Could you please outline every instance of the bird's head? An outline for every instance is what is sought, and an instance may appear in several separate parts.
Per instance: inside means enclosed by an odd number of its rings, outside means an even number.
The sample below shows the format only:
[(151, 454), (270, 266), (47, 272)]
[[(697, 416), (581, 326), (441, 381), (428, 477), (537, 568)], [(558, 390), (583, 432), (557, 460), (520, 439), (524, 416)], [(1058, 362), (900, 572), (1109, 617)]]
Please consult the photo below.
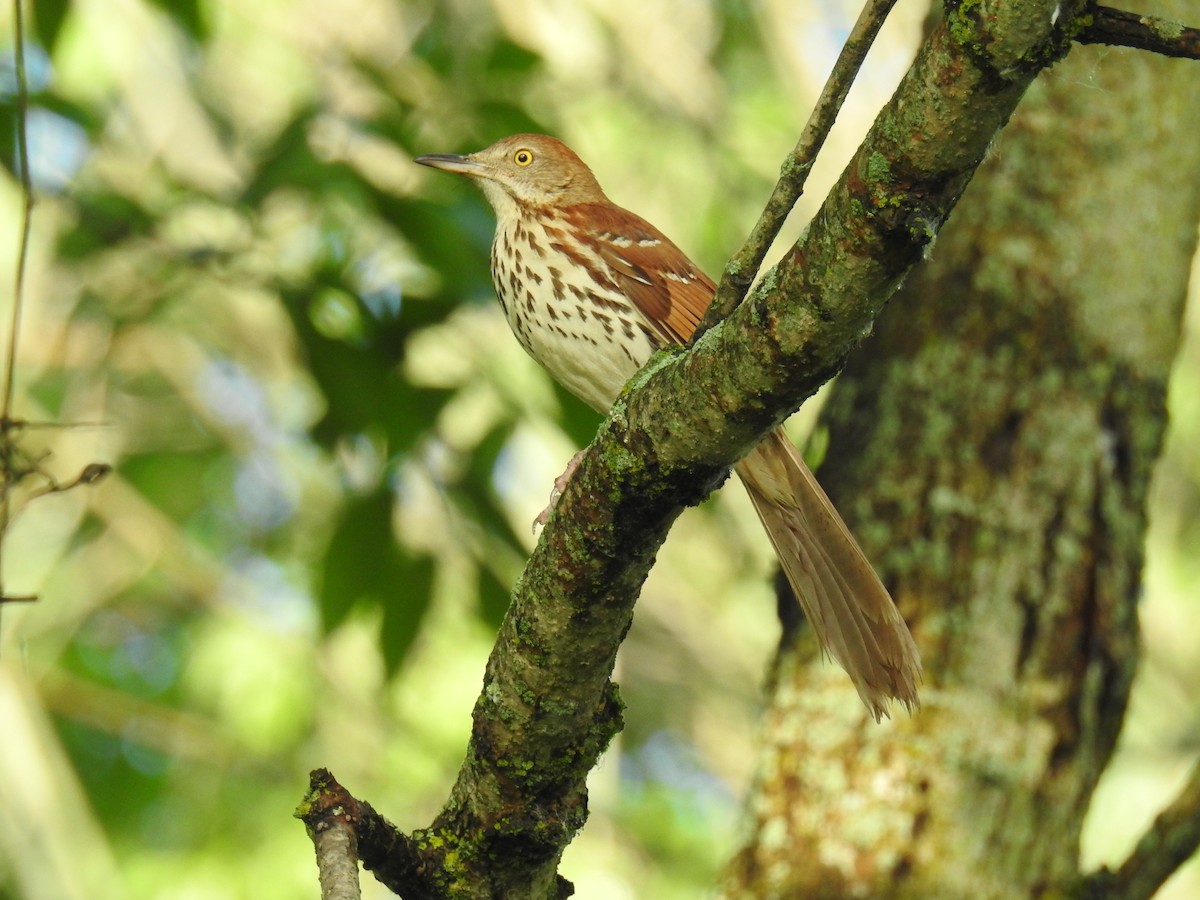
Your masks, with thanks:
[(534, 134), (520, 134), (501, 139), (485, 149), (467, 155), (433, 154), (418, 156), (413, 160), (419, 164), (473, 177), (499, 216), (505, 214), (511, 206), (568, 206), (581, 203), (606, 201), (606, 197), (588, 166), (567, 146), (555, 138)]

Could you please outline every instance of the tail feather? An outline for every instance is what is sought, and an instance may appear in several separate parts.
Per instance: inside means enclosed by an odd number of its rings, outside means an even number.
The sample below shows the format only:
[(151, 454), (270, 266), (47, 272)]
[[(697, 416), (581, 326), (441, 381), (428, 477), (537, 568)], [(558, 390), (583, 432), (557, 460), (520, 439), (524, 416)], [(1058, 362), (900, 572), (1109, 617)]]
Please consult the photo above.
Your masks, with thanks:
[(889, 714), (890, 700), (898, 700), (910, 710), (919, 705), (918, 684), (923, 676), (918, 650), (894, 603), (849, 530), (785, 433), (777, 429), (736, 466), (757, 512), (773, 544), (783, 570), (822, 646), (846, 671), (875, 720)]

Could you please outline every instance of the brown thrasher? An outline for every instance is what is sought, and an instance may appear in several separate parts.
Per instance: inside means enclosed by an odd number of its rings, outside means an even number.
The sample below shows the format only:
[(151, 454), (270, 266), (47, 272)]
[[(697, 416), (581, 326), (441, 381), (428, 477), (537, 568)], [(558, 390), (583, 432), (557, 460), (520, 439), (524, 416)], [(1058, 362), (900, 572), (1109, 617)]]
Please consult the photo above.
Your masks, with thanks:
[[(653, 225), (608, 200), (588, 166), (562, 142), (546, 136), (525, 134), (504, 138), (486, 149), (467, 155), (432, 154), (416, 157), (416, 163), (472, 177), (494, 209), (497, 225), (491, 254), (492, 278), (509, 324), (525, 350), (570, 391), (604, 414), (625, 384), (661, 345), (687, 342), (712, 300), (716, 285)], [(892, 697), (911, 709), (918, 704), (917, 686), (922, 674), (917, 648), (897, 608), (848, 529), (788, 438), (777, 428), (735, 467), (773, 544), (787, 578), (823, 648), (844, 667), (875, 720), (887, 714)]]

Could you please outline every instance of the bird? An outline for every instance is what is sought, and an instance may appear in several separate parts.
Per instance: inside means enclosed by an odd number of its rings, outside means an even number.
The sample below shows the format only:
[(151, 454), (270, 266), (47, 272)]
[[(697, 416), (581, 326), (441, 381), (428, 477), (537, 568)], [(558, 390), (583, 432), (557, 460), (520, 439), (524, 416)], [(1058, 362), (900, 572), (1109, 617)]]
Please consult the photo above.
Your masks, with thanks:
[[(589, 167), (565, 143), (544, 134), (517, 134), (471, 154), (426, 154), (415, 157), (415, 163), (468, 177), (481, 189), (497, 220), (491, 251), (491, 277), (505, 317), (521, 346), (565, 388), (604, 415), (627, 382), (660, 347), (687, 343), (714, 297), (715, 283), (653, 224), (610, 201)], [(784, 574), (823, 650), (844, 668), (875, 721), (889, 715), (893, 699), (912, 712), (918, 705), (922, 668), (918, 649), (897, 607), (839, 514), (787, 436), (777, 427), (734, 466), (776, 551)], [(556, 484), (556, 495), (570, 474), (572, 466)]]

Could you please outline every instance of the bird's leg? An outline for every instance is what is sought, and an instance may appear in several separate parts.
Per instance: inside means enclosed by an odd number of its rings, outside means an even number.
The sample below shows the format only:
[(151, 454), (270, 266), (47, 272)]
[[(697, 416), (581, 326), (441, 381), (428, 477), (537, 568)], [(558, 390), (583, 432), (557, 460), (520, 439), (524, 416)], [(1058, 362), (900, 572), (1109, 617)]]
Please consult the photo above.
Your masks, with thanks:
[(586, 447), (576, 452), (569, 461), (563, 472), (555, 479), (548, 504), (535, 519), (533, 523), (533, 528), (535, 532), (539, 526), (544, 526), (575, 471), (586, 449)]

